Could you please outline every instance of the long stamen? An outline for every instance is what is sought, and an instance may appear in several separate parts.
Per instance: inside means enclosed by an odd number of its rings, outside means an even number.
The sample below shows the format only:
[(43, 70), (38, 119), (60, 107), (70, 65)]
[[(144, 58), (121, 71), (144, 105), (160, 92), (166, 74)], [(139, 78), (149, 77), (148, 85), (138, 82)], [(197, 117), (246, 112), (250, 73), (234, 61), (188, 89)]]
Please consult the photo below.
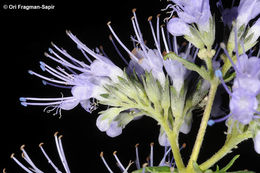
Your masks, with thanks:
[(14, 157), (14, 152), (12, 155), (11, 153), (11, 157), (10, 155), (11, 159), (12, 159), (24, 170), (28, 173), (34, 173), (26, 167), (18, 160)]
[(65, 81), (67, 81), (73, 79), (70, 74), (66, 75), (63, 74), (65, 73), (62, 73), (56, 70), (45, 63), (41, 61), (40, 62), (40, 66), (43, 71), (45, 71), (45, 70), (54, 76), (55, 76)]
[(41, 150), (48, 162), (54, 169), (57, 173), (62, 173), (56, 166), (49, 157), (45, 151), (42, 146), (43, 146), (43, 143), (40, 143), (39, 146)]
[(122, 169), (124, 172), (126, 170), (120, 161), (116, 154), (118, 152), (116, 151), (115, 150), (113, 154), (121, 170)]
[(114, 47), (117, 53), (124, 62), (127, 66), (128, 64), (128, 62), (121, 53), (117, 47), (112, 37), (112, 35), (109, 35), (109, 38), (112, 43), (112, 44)]
[(166, 157), (171, 150), (171, 148), (169, 148), (165, 153), (161, 161), (160, 162), (159, 166), (163, 166), (165, 162)]
[(103, 151), (102, 153), (101, 151), (100, 156), (104, 164), (110, 173), (113, 173), (113, 171), (111, 170), (103, 156)]
[(71, 89), (73, 87), (71, 86), (67, 86), (56, 84), (49, 82), (48, 82), (44, 80), (42, 80), (43, 85), (48, 85), (53, 86), (59, 88), (67, 89)]
[(219, 69), (215, 71), (216, 78), (217, 76), (220, 80), (223, 86), (227, 92), (230, 96), (232, 95), (231, 91), (230, 91), (224, 81), (222, 75), (222, 73)]
[(139, 35), (135, 21), (135, 18), (134, 20), (135, 17), (132, 17), (131, 19), (132, 23), (136, 36), (138, 40), (138, 42), (140, 45), (146, 57), (148, 57), (146, 49), (140, 35)]
[(138, 148), (139, 144), (136, 144), (135, 146), (136, 158), (136, 162), (135, 160), (136, 164), (137, 169), (140, 169), (140, 165), (139, 156)]
[(69, 37), (79, 46), (88, 53), (95, 58), (102, 61), (101, 55), (96, 54), (95, 52), (90, 49), (84, 44), (74, 35), (69, 31), (67, 30), (66, 32)]
[(52, 68), (47, 66), (45, 63), (41, 62), (40, 63), (41, 64), (40, 66), (43, 71), (46, 71), (52, 75), (62, 80), (67, 83), (71, 83), (71, 78), (69, 78), (65, 76), (61, 73), (57, 71)]
[(112, 27), (111, 26), (111, 22), (108, 22), (107, 24), (112, 34), (116, 39), (121, 46), (130, 56), (130, 57), (134, 58), (134, 59), (137, 63), (139, 59), (130, 51), (129, 52), (129, 48), (128, 50), (127, 47), (123, 44), (115, 33)]
[(67, 172), (70, 173), (70, 170), (68, 165), (67, 160), (64, 153), (62, 142), (61, 138), (64, 136), (60, 135), (58, 138), (59, 145), (60, 151), (62, 155), (64, 163), (65, 163)]
[(156, 29), (157, 34), (157, 38), (159, 49), (161, 49), (160, 46), (160, 31), (159, 27), (160, 19), (160, 14), (157, 15)]
[(150, 166), (153, 167), (153, 148), (154, 144), (153, 141), (150, 145)]
[(151, 29), (152, 34), (155, 44), (156, 47), (159, 53), (161, 58), (163, 59), (163, 58), (161, 54), (161, 52), (158, 41), (155, 34), (154, 29), (152, 25), (151, 19), (152, 21), (152, 17), (151, 15), (148, 19), (149, 24)]
[(75, 97), (69, 97), (55, 98), (41, 98), (27, 97), (20, 97), (19, 100), (22, 101), (26, 101), (30, 100), (35, 101), (63, 101), (72, 99)]
[(221, 118), (213, 120), (214, 119), (210, 119), (208, 122), (208, 125), (211, 126), (215, 124), (216, 123), (222, 122), (230, 117), (232, 114), (231, 113)]
[[(86, 70), (88, 69), (78, 67), (68, 62), (62, 58), (58, 55), (54, 55), (58, 57), (54, 57), (45, 52), (44, 55), (49, 58), (63, 65), (63, 66), (72, 68), (82, 72), (89, 72), (89, 70)], [(50, 52), (53, 53), (53, 51)], [(63, 60), (58, 60), (61, 59)], [(50, 48), (49, 50), (51, 50)]]
[(24, 148), (25, 146), (26, 145), (22, 145), (20, 148), (22, 152), (22, 157), (23, 155), (24, 160), (26, 160), (26, 162), (32, 166), (35, 172), (44, 173), (39, 169), (38, 169), (30, 158), (28, 154), (27, 153)]
[(82, 62), (76, 59), (69, 54), (68, 54), (66, 50), (61, 49), (53, 43), (51, 41), (52, 46), (61, 53), (68, 58), (73, 62), (74, 62), (78, 64), (83, 67), (89, 67), (89, 66)]
[(225, 47), (225, 44), (223, 43), (221, 43), (220, 46), (224, 51), (224, 52), (230, 61), (234, 69), (238, 74), (239, 72), (235, 64), (229, 54)]
[(63, 81), (52, 79), (39, 74), (31, 70), (29, 70), (28, 73), (32, 75), (34, 75), (42, 79), (55, 83), (66, 85), (68, 85), (68, 83)]
[(165, 48), (167, 53), (169, 53), (169, 49), (167, 44), (164, 32), (163, 25), (161, 27), (161, 31), (164, 44)]
[(140, 29), (139, 25), (136, 14), (135, 11), (136, 13), (136, 9), (135, 7), (132, 11), (132, 13), (133, 13), (136, 26), (138, 33), (139, 37), (140, 35), (140, 40), (143, 42), (142, 34)]

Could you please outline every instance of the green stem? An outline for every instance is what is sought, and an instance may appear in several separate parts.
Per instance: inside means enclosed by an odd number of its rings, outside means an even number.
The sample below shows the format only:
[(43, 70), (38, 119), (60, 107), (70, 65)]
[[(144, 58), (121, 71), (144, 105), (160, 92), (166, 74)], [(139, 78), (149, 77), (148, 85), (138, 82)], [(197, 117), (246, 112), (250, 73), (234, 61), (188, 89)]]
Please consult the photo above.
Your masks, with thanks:
[(215, 79), (211, 81), (211, 87), (209, 92), (208, 101), (203, 115), (199, 130), (195, 143), (193, 149), (190, 159), (188, 163), (187, 169), (189, 170), (193, 170), (193, 162), (196, 162), (199, 154), (200, 150), (204, 137), (206, 131), (207, 125), (210, 115), (213, 103), (218, 85), (218, 81)]
[(178, 144), (178, 136), (179, 130), (181, 123), (175, 120), (174, 126), (175, 125), (173, 130), (171, 130), (167, 124), (167, 121), (160, 122), (162, 123), (161, 124), (166, 133), (167, 136), (170, 143), (173, 154), (175, 161), (177, 167), (179, 172), (180, 172), (185, 169), (185, 167), (181, 156), (180, 151)]
[(211, 167), (212, 166), (221, 159), (227, 154), (240, 143), (245, 140), (252, 137), (252, 134), (248, 133), (247, 133), (236, 136), (233, 136), (232, 139), (231, 139), (227, 141), (226, 142), (222, 148), (209, 159), (200, 165), (200, 169), (205, 170)]

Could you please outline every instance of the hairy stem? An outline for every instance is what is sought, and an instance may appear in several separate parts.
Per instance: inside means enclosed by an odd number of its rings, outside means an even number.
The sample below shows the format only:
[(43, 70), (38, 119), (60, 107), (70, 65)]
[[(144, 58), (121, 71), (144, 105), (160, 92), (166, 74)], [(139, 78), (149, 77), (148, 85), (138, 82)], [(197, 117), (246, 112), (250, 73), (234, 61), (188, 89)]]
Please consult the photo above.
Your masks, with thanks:
[(197, 135), (197, 136), (193, 149), (190, 159), (188, 163), (187, 169), (190, 170), (194, 169), (193, 168), (193, 162), (196, 162), (199, 154), (200, 150), (204, 137), (206, 131), (207, 125), (210, 115), (213, 103), (218, 85), (218, 81), (215, 79), (211, 81), (211, 87), (209, 92), (208, 101), (204, 112), (203, 115), (200, 126), (199, 131)]

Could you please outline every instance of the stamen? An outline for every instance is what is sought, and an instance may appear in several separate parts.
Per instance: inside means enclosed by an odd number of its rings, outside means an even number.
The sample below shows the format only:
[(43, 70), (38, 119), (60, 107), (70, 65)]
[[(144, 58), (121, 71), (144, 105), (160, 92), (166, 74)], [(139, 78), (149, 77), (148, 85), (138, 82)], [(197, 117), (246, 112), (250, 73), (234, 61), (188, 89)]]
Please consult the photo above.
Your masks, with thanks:
[(52, 42), (51, 41), (52, 46), (61, 53), (68, 58), (73, 62), (74, 62), (83, 67), (89, 67), (89, 66), (82, 62), (81, 62), (73, 57), (69, 54), (68, 54), (66, 50), (63, 50), (61, 49)]
[(115, 150), (113, 154), (120, 168), (124, 171), (126, 170), (120, 161), (116, 154), (118, 152), (116, 151)]
[(221, 47), (218, 47), (216, 52), (213, 58), (213, 61), (215, 61), (218, 56), (221, 49)]
[(116, 39), (121, 46), (130, 56), (130, 57), (134, 58), (135, 61), (138, 62), (138, 58), (132, 53), (131, 54), (131, 50), (130, 52), (128, 48), (127, 50), (127, 47), (123, 44), (115, 33), (112, 27), (111, 28), (111, 23), (110, 20), (107, 24), (112, 34)]
[(95, 53), (95, 52), (90, 49), (84, 44), (74, 35), (68, 30), (66, 32), (69, 37), (79, 46), (88, 53), (95, 58), (99, 60), (103, 61), (101, 57), (102, 56)]
[(22, 145), (20, 148), (20, 149), (22, 152), (22, 156), (26, 162), (32, 166), (35, 172), (44, 173), (39, 169), (38, 169), (30, 158), (26, 151), (24, 149), (25, 145)]
[(12, 159), (24, 170), (28, 173), (34, 173), (26, 167), (18, 160), (14, 157), (14, 152), (12, 155), (11, 153), (11, 157), (10, 155), (11, 159)]
[(142, 166), (143, 170), (142, 168), (142, 173), (145, 173), (145, 169), (148, 165), (148, 163), (144, 163)]
[(81, 51), (84, 56), (88, 61), (90, 63), (94, 62), (87, 56), (87, 55), (83, 49), (79, 46), (76, 47)]
[(164, 44), (166, 51), (166, 53), (169, 53), (169, 49), (167, 44), (164, 32), (163, 25), (161, 27), (161, 31), (163, 39)]
[(150, 166), (153, 167), (153, 148), (154, 144), (153, 141), (150, 145)]
[(62, 173), (55, 165), (49, 157), (45, 151), (42, 146), (43, 144), (44, 143), (40, 143), (39, 146), (42, 152), (47, 160), (50, 165), (51, 163), (51, 165), (57, 173)]
[(232, 114), (231, 113), (221, 118), (213, 120), (214, 119), (210, 119), (208, 122), (208, 125), (211, 126), (215, 124), (216, 123), (222, 122), (229, 118)]
[(101, 151), (100, 156), (104, 164), (110, 173), (113, 173), (113, 171), (111, 170), (103, 156), (103, 151), (102, 153)]
[(61, 138), (64, 136), (61, 135), (58, 137), (60, 150), (63, 157), (64, 163), (65, 163), (67, 172), (70, 173), (70, 172), (67, 162), (64, 152)]
[(159, 53), (161, 58), (163, 59), (160, 48), (158, 42), (158, 40), (157, 40), (155, 35), (154, 28), (153, 28), (151, 20), (152, 20), (152, 16), (151, 15), (148, 19), (149, 24), (151, 29), (152, 34), (155, 44), (156, 47)]
[(137, 144), (135, 145), (136, 157), (136, 162), (135, 160), (136, 164), (137, 169), (140, 169), (140, 165), (139, 156), (138, 148), (139, 144)]
[(99, 46), (99, 47), (102, 53), (105, 57), (109, 58), (107, 54), (105, 52), (102, 45)]
[[(168, 46), (170, 51), (172, 51), (172, 50), (171, 47), (172, 49), (170, 38), (170, 34), (168, 30), (166, 28), (166, 33)], [(167, 19), (166, 26), (168, 22), (168, 21)]]
[(128, 166), (127, 166), (125, 171), (122, 173), (127, 173), (127, 172), (130, 167), (134, 162), (133, 163), (130, 159)]
[(134, 19), (138, 33), (138, 34), (140, 37), (140, 41), (144, 42), (143, 41), (143, 39), (142, 35), (138, 22), (137, 17), (135, 11), (136, 13), (136, 9), (135, 7), (132, 11), (134, 16)]
[(148, 57), (148, 55), (146, 49), (144, 45), (144, 41), (143, 43), (141, 36), (139, 35), (137, 27), (135, 23), (135, 17), (132, 17), (131, 19), (132, 23), (136, 36), (138, 40), (138, 42), (140, 45), (146, 57)]
[(186, 50), (185, 55), (183, 58), (186, 59), (187, 59), (187, 58), (190, 53), (191, 45), (190, 41)]
[(220, 80), (224, 88), (230, 96), (232, 95), (231, 91), (230, 91), (224, 81), (222, 75), (222, 73), (219, 69), (215, 71), (216, 78), (217, 76)]
[(71, 89), (73, 87), (71, 86), (65, 86), (61, 85), (48, 82), (44, 80), (42, 80), (43, 85), (48, 85), (53, 86), (59, 88), (67, 89)]
[(42, 79), (55, 83), (61, 84), (68, 85), (68, 83), (63, 81), (52, 79), (39, 74), (31, 70), (29, 70), (28, 73), (32, 75), (34, 75)]
[(64, 81), (65, 82), (70, 83), (68, 82), (72, 83), (71, 79), (59, 72), (52, 68), (46, 64), (40, 61), (41, 66), (40, 64), (40, 66), (43, 71), (46, 71), (52, 75)]
[(169, 148), (165, 153), (161, 161), (160, 162), (159, 166), (163, 166), (165, 163), (165, 161), (166, 157), (171, 150), (171, 147), (169, 147)]
[(66, 159), (64, 154), (60, 138), (60, 136), (58, 140), (57, 134), (58, 136), (58, 132), (57, 131), (54, 135), (55, 139), (56, 147), (61, 161), (66, 172), (66, 173), (70, 173), (70, 171), (67, 165)]
[(159, 49), (161, 50), (160, 45), (160, 31), (159, 27), (160, 19), (159, 21), (160, 17), (160, 13), (159, 15), (158, 13), (157, 18), (156, 28), (157, 32), (157, 40)]
[(90, 71), (84, 68), (79, 67), (72, 64), (60, 57), (58, 54), (54, 53), (54, 55), (57, 57), (54, 57), (45, 52), (44, 55), (49, 58), (61, 64), (66, 67), (70, 67), (79, 71), (84, 72), (88, 72)]
[(114, 41), (113, 40), (112, 35), (109, 35), (109, 38), (113, 45), (117, 53), (124, 62), (127, 66), (128, 65), (128, 61), (125, 59), (117, 47)]
[(229, 54), (225, 47), (225, 44), (224, 43), (220, 43), (220, 47), (224, 50), (224, 52), (230, 61), (234, 69), (238, 74), (239, 72), (235, 64)]

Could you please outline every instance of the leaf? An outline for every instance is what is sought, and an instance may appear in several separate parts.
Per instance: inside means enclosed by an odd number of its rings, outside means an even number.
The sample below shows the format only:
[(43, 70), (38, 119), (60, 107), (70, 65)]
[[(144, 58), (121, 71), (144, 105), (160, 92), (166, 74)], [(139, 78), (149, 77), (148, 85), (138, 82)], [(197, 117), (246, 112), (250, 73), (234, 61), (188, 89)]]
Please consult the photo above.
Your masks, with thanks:
[[(166, 166), (160, 166), (158, 167), (145, 167), (145, 171), (147, 171), (151, 173), (172, 173), (170, 169), (170, 167)], [(143, 167), (142, 169), (136, 170), (131, 173), (142, 173), (143, 171)], [(173, 172), (173, 173), (177, 173), (178, 172), (176, 168), (175, 168)]]
[(241, 155), (236, 155), (225, 167), (220, 170), (221, 171), (225, 172), (226, 171), (230, 168), (239, 157)]

